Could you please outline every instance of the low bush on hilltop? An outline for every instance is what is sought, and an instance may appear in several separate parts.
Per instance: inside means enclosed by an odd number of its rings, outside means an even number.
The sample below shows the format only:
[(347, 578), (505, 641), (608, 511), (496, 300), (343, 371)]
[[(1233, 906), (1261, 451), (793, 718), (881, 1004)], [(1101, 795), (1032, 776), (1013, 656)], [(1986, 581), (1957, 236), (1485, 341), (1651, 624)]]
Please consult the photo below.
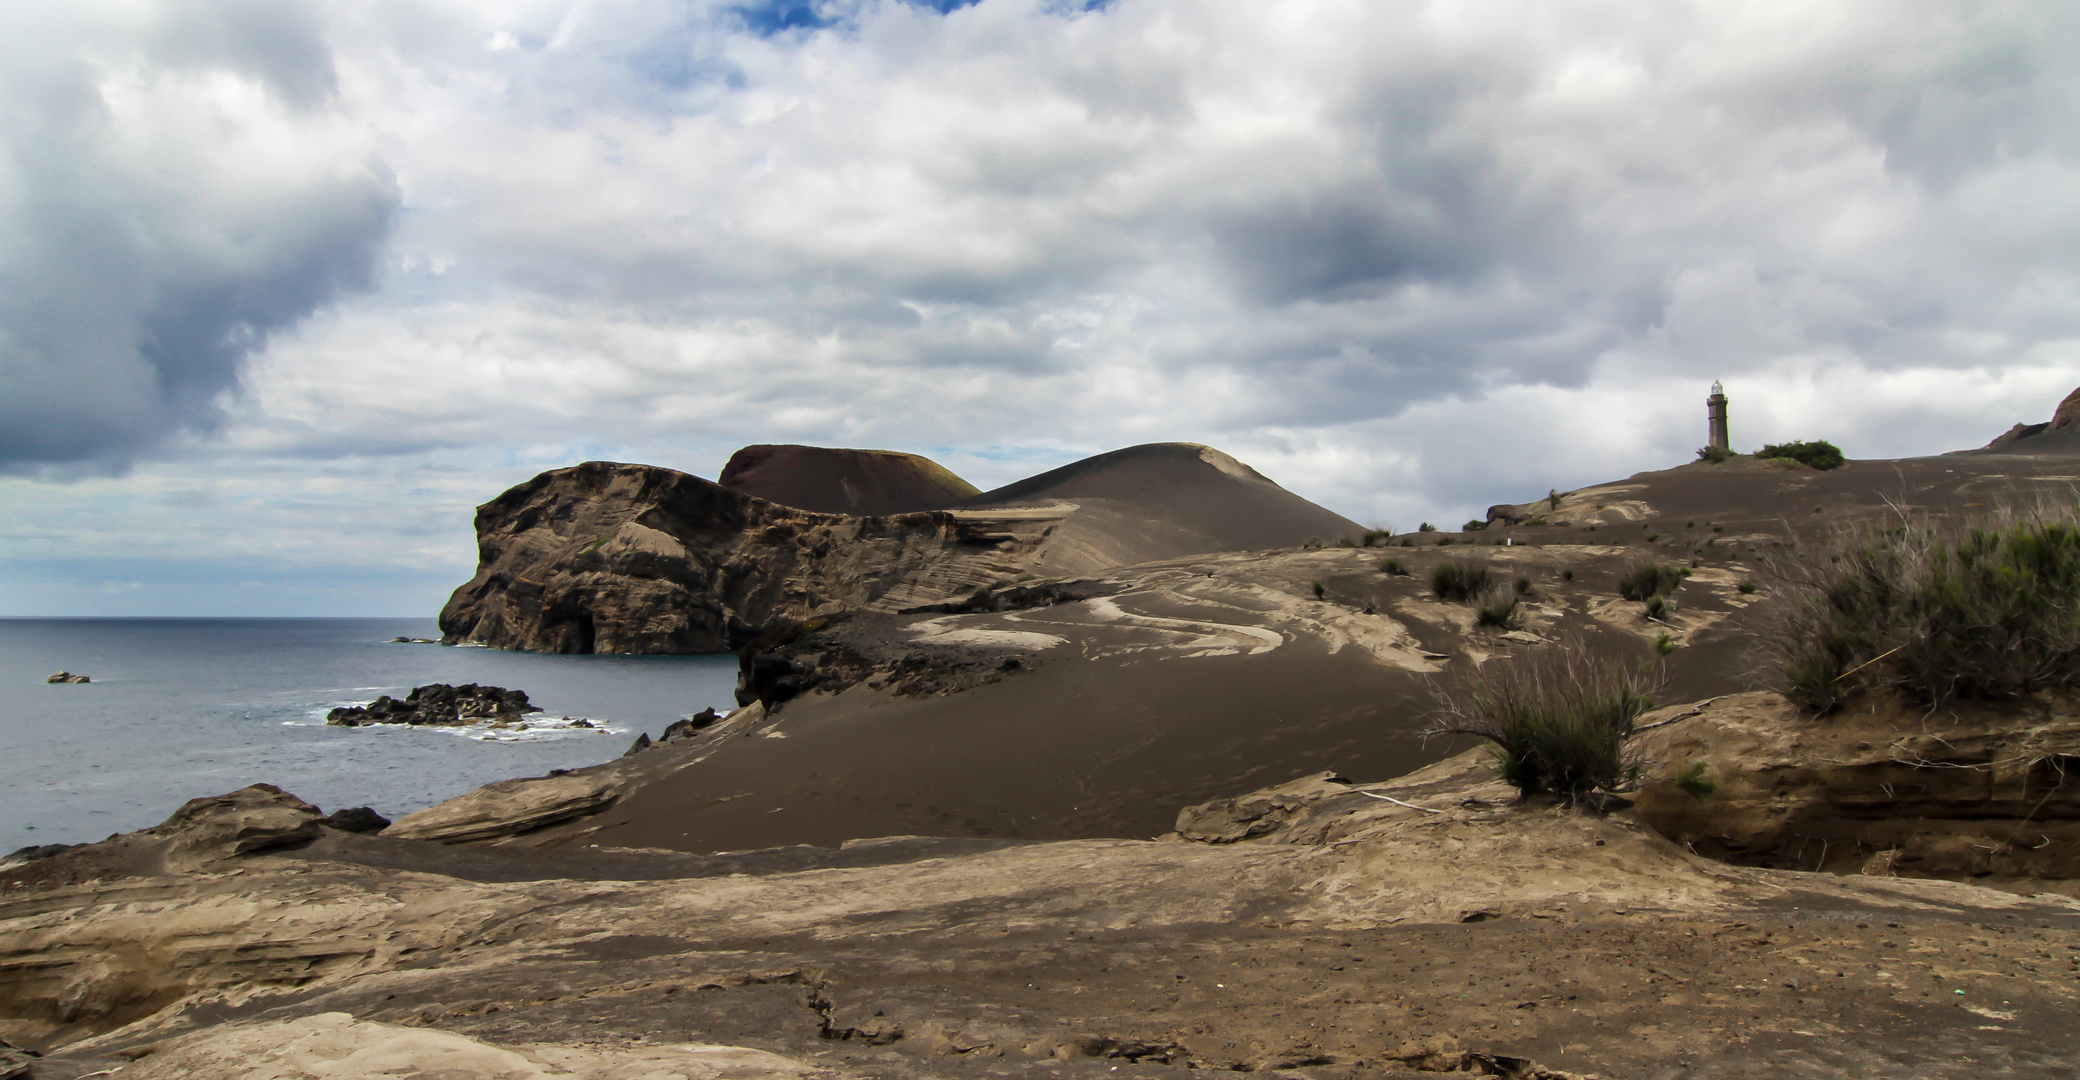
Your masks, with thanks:
[(1818, 470), (1827, 470), (1839, 467), (1845, 463), (1843, 452), (1833, 444), (1824, 440), (1798, 441), (1766, 445), (1755, 455), (1758, 459), (1781, 458), (1794, 460)]
[(1887, 530), (1866, 529), (1842, 534), (1788, 577), (1778, 616), (1765, 637), (1788, 698), (1823, 712), (1860, 688), (1894, 688), (1933, 708), (1956, 698), (2003, 698), (2080, 680), (2080, 517), (2068, 512), (1950, 529), (1923, 522)]
[(1492, 743), (1497, 770), (1503, 780), (1527, 796), (1544, 790), (1576, 804), (1594, 791), (1619, 792), (1635, 787), (1642, 765), (1626, 747), (1640, 715), (1654, 706), (1651, 692), (1657, 687), (1649, 669), (1572, 640), (1511, 657), (1492, 659), (1471, 671), (1461, 693), (1444, 696), (1424, 735), (1471, 735)]

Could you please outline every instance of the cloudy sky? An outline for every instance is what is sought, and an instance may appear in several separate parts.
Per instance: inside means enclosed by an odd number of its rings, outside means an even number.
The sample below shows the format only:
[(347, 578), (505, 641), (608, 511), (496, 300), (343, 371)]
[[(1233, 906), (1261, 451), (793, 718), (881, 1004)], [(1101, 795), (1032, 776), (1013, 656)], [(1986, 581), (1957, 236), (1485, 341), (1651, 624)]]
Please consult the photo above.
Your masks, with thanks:
[(1703, 440), (1703, 397), (1716, 377), (1733, 396), (1735, 444), (1824, 436), (1858, 457), (1913, 456), (1981, 444), (2017, 420), (2040, 421), (2080, 377), (2080, 7), (2071, 3), (1602, 0), (981, 0), (780, 0), (72, 0), (0, 10), (0, 614), (431, 614), (474, 567), (470, 507), (540, 470), (596, 458), (648, 461), (712, 477), (740, 444), (794, 442), (921, 451), (987, 488), (1094, 452), (1159, 439), (1213, 443), (1348, 517), (1406, 528), (1686, 459)]

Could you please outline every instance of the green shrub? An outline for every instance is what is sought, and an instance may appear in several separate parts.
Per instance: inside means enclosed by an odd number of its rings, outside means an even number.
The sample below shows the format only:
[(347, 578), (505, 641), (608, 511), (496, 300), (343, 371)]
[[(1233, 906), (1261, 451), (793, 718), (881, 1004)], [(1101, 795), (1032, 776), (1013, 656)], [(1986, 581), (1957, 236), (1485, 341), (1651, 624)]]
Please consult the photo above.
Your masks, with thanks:
[(1510, 630), (1519, 624), (1518, 594), (1498, 582), (1482, 590), (1475, 606), (1476, 625)]
[(1561, 503), (1562, 497), (1560, 493), (1555, 489), (1549, 489), (1549, 493), (1546, 498), (1550, 509), (1557, 510)]
[(1700, 801), (1706, 799), (1717, 791), (1719, 784), (1709, 777), (1709, 763), (1700, 759), (1692, 762), (1677, 776), (1674, 782), (1678, 788)]
[(1561, 575), (1562, 579), (1568, 581), (1573, 581), (1575, 576), (1573, 569), (1569, 568), (1562, 570)]
[(1658, 634), (1651, 644), (1656, 655), (1665, 657), (1675, 651), (1677, 646), (1671, 634), (1665, 631)]
[(1410, 576), (1410, 572), (1398, 559), (1388, 558), (1379, 563), (1379, 570), (1383, 573), (1394, 576)]
[(1315, 597), (1319, 600), (1325, 598), (1325, 586), (1322, 580), (1317, 579), (1312, 582), (1312, 590)]
[(1449, 536), (1440, 536), (1435, 542), (1437, 546), (1450, 546), (1455, 542), (1454, 538)]
[(1810, 441), (1798, 441), (1767, 445), (1755, 455), (1760, 459), (1781, 458), (1794, 460), (1818, 470), (1827, 470), (1839, 467), (1845, 463), (1843, 452), (1832, 443), (1822, 440)]
[(1471, 519), (1464, 524), (1461, 531), (1467, 532), (1484, 530), (1487, 526), (1487, 522), (1479, 519)]
[(1366, 547), (1385, 546), (1387, 542), (1391, 540), (1394, 534), (1393, 530), (1388, 527), (1377, 527), (1365, 531), (1361, 536), (1361, 546)]
[(1526, 595), (1530, 593), (1532, 589), (1532, 584), (1528, 577), (1520, 577), (1516, 579), (1514, 586), (1515, 592), (1520, 595)]
[(1653, 705), (1647, 671), (1612, 655), (1592, 652), (1577, 640), (1503, 658), (1497, 658), (1472, 669), (1461, 692), (1446, 696), (1425, 731), (1426, 735), (1471, 735), (1491, 742), (1499, 776), (1526, 796), (1545, 790), (1574, 803), (1596, 790), (1624, 791), (1636, 784), (1642, 766), (1627, 747), (1639, 716)]
[(1698, 459), (1707, 463), (1716, 464), (1722, 463), (1737, 455), (1730, 449), (1712, 446), (1700, 447), (1696, 452)]
[(1744, 595), (1754, 594), (1757, 590), (1757, 586), (1755, 582), (1752, 578), (1744, 578), (1737, 584), (1738, 591)]
[(1667, 608), (1667, 602), (1660, 594), (1647, 597), (1644, 606), (1645, 613), (1649, 619), (1659, 619)]
[(1437, 527), (1432, 523), (1425, 521), (1420, 524), (1418, 531), (1425, 533), (1437, 531)]
[(1456, 559), (1441, 561), (1432, 571), (1430, 581), (1433, 592), (1439, 599), (1465, 601), (1478, 596), (1488, 585), (1490, 572), (1487, 566)]
[(1932, 708), (1956, 698), (2000, 699), (2080, 681), (2080, 518), (2068, 511), (2057, 515), (1949, 528), (1923, 523), (1890, 529), (1844, 532), (1779, 584), (1778, 615), (1767, 636), (1786, 695), (1823, 712), (1860, 688), (1895, 689)]
[(1641, 561), (1628, 564), (1621, 569), (1618, 579), (1618, 592), (1625, 600), (1644, 601), (1671, 593), (1680, 585), (1685, 575), (1681, 568), (1653, 561)]

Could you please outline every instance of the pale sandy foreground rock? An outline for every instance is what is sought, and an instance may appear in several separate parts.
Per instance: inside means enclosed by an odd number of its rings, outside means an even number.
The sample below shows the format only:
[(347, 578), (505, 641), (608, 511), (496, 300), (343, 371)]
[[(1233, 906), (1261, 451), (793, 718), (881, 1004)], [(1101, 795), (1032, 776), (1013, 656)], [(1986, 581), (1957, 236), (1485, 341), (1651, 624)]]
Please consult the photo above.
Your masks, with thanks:
[(1854, 873), (1867, 866), (1878, 873), (2015, 881), (2058, 881), (2080, 878), (2080, 701), (2050, 693), (2004, 702), (1956, 702), (1934, 710), (1885, 695), (1862, 695), (1823, 717), (1804, 712), (1774, 693), (1745, 693), (1663, 711), (1647, 719), (1668, 721), (1640, 736), (1635, 747), (1654, 766), (1638, 797), (1641, 819), (1700, 854), (1748, 865)]
[[(1254, 835), (1232, 842), (1090, 840), (975, 848), (976, 841), (911, 841), (892, 862), (857, 862), (873, 845), (798, 855), (693, 856), (663, 852), (458, 848), (335, 833), (298, 857), (258, 854), (201, 874), (120, 874), (68, 885), (0, 888), (0, 1037), (42, 1046), (52, 1079), (121, 1067), (127, 1076), (304, 1075), (210, 1071), (249, 1047), (282, 1048), (313, 1076), (414, 1075), (351, 1070), (405, 1051), (455, 1055), (421, 1077), (517, 1075), (676, 1076), (651, 1058), (663, 1043), (748, 1047), (776, 1056), (729, 1068), (814, 1066), (835, 1080), (1050, 1076), (1089, 1078), (1257, 1073), (1332, 1080), (1454, 1069), (1525, 1077), (1980, 1076), (1994, 1059), (2012, 1076), (2055, 1076), (2080, 1054), (2079, 993), (2065, 959), (2080, 943), (2080, 904), (1939, 881), (1801, 873), (1716, 864), (1662, 838), (1625, 810), (1602, 816), (1513, 799), (1475, 751), (1387, 784), (1347, 784), (1320, 777), (1190, 811), (1197, 832)], [(615, 880), (653, 862), (673, 877)], [(92, 868), (92, 851), (48, 859)]]
[(150, 833), (168, 838), (165, 859), (176, 868), (193, 868), (247, 853), (312, 839), (318, 835), (322, 813), (318, 808), (271, 784), (255, 784), (228, 794), (190, 800)]
[(381, 835), (401, 839), (456, 843), (482, 842), (512, 836), (601, 809), (615, 798), (618, 789), (611, 779), (597, 775), (574, 774), (500, 781), (476, 789), (463, 795), (407, 815), (384, 829)]
[(570, 1080), (793, 1080), (816, 1071), (801, 1062), (750, 1048), (687, 1043), (614, 1050), (548, 1045), (505, 1047), (443, 1031), (358, 1021), (345, 1013), (325, 1013), (293, 1020), (230, 1025), (171, 1041), (121, 1071), (130, 1080), (467, 1080), (531, 1080), (554, 1077)]

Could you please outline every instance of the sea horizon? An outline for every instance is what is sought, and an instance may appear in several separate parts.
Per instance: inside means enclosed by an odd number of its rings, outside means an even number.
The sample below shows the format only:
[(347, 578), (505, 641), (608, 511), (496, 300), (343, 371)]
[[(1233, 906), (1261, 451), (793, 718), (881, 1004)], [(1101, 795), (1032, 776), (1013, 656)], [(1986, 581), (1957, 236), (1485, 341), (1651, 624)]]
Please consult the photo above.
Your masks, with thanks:
[[(156, 824), (189, 799), (272, 782), (328, 811), (366, 804), (392, 819), (492, 781), (603, 762), (623, 753), (639, 731), (654, 734), (676, 717), (733, 703), (736, 660), (730, 656), (559, 656), (471, 647), (390, 643), (391, 637), (437, 638), (435, 620), (424, 616), (0, 616), (0, 752), (9, 782), (0, 793), (0, 854), (25, 846), (86, 842)], [(325, 712), (435, 682), (491, 684), (524, 691), (545, 712), (520, 729), (327, 727)], [(49, 685), (44, 678), (63, 669), (94, 680), (84, 685)], [(564, 718), (589, 720), (595, 728), (566, 726)]]

